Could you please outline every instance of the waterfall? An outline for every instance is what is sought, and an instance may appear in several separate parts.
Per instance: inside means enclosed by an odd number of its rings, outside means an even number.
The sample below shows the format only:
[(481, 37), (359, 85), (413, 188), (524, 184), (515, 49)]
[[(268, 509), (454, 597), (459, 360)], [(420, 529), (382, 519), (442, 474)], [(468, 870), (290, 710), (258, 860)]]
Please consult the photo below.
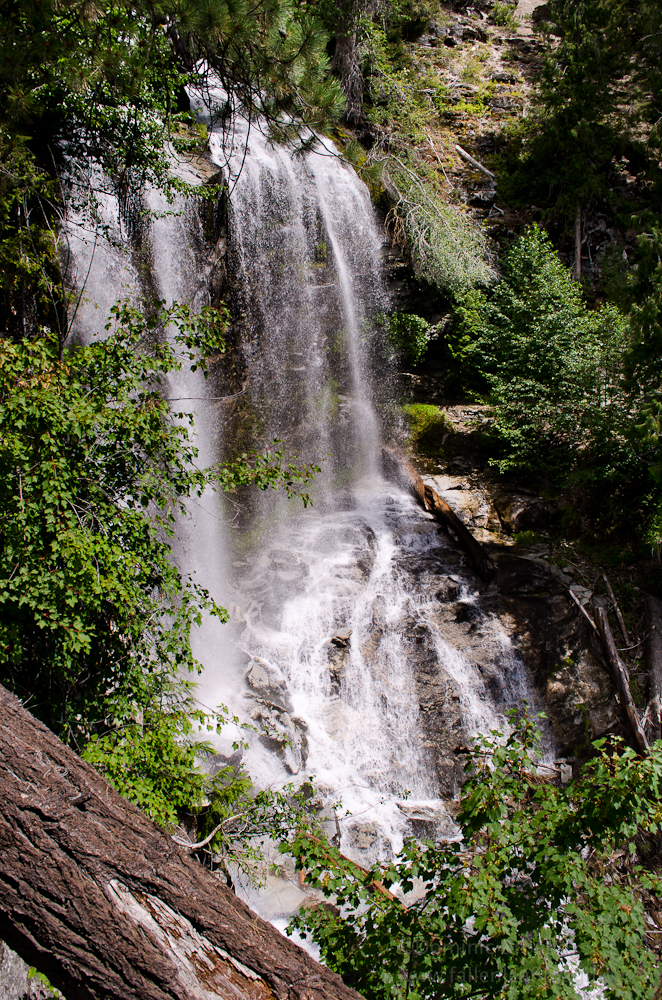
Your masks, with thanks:
[[(256, 130), (242, 140), (227, 169), (231, 191), (228, 248), (248, 388), (241, 407), (264, 444), (280, 437), (310, 461), (323, 461), (312, 509), (303, 513), (290, 501), (263, 500), (253, 512), (256, 543), (237, 548), (233, 629), (246, 680), (246, 710), (257, 730), (247, 757), (248, 769), (261, 786), (313, 776), (327, 806), (330, 834), (340, 835), (340, 848), (366, 865), (391, 856), (411, 833), (456, 836), (447, 800), (456, 796), (461, 767), (453, 750), (473, 734), (505, 726), (505, 707), (535, 699), (526, 671), (514, 654), (505, 629), (495, 617), (480, 610), (481, 601), (459, 551), (411, 497), (380, 475), (382, 413), (394, 404), (396, 385), (372, 318), (389, 307), (382, 281), (383, 238), (366, 187), (326, 142), (302, 159), (270, 146)], [(271, 919), (303, 899), (274, 879), (273, 893), (248, 894), (252, 904)], [(470, 609), (481, 622), (467, 649), (447, 623), (449, 606)], [(207, 702), (223, 697), (225, 678), (209, 662), (204, 679)], [(228, 158), (220, 136), (212, 136), (211, 151), (220, 167)], [(343, 802), (337, 817), (331, 805)]]
[[(249, 377), (248, 404), (263, 424), (262, 439), (283, 438), (307, 459), (323, 463), (312, 510), (300, 515), (291, 503), (266, 502), (256, 516), (265, 523), (258, 549), (241, 555), (235, 601), (249, 688), (254, 700), (251, 716), (265, 736), (251, 751), (248, 768), (263, 782), (274, 781), (277, 751), (285, 776), (313, 774), (329, 801), (342, 800), (378, 853), (401, 842), (407, 820), (397, 804), (408, 795), (426, 801), (435, 797), (437, 785), (423, 746), (414, 675), (399, 624), (408, 603), (395, 573), (396, 525), (419, 516), (410, 498), (382, 480), (378, 472), (380, 430), (372, 398), (372, 316), (387, 306), (381, 278), (382, 241), (367, 191), (352, 169), (341, 162), (334, 149), (320, 143), (316, 152), (296, 160), (285, 149), (270, 149), (256, 131), (249, 137), (249, 152), (233, 185), (228, 248), (241, 292), (244, 349)], [(346, 823), (341, 842), (348, 850), (356, 836), (356, 827)]]
[[(536, 698), (526, 670), (513, 651), (507, 632), (483, 599), (457, 546), (408, 494), (381, 476), (379, 456), (398, 388), (374, 317), (389, 308), (382, 280), (382, 236), (365, 186), (328, 143), (301, 157), (268, 145), (258, 131), (237, 132), (233, 151), (219, 132), (211, 134), (211, 156), (225, 170), (230, 192), (226, 263), (233, 320), (227, 364), (240, 371), (243, 387), (235, 400), (225, 400), (235, 375), (221, 366), (209, 382), (185, 370), (170, 379), (167, 391), (177, 409), (196, 413), (195, 429), (203, 463), (280, 439), (284, 449), (323, 466), (313, 489), (312, 510), (269, 493), (238, 500), (234, 509), (209, 493), (180, 525), (176, 559), (232, 611), (228, 626), (205, 622), (194, 648), (205, 666), (200, 695), (207, 705), (225, 704), (255, 727), (245, 761), (256, 784), (278, 786), (315, 776), (330, 834), (339, 835), (341, 849), (366, 865), (393, 855), (408, 834), (456, 836), (449, 800), (457, 796), (461, 766), (454, 750), (473, 734), (504, 726), (506, 707)], [(140, 262), (117, 203), (107, 196), (107, 223), (93, 255), (76, 216), (71, 219), (72, 274), (86, 284), (75, 331), (83, 339), (120, 286), (134, 294), (145, 284), (167, 302), (179, 299), (197, 305), (207, 300), (213, 255), (193, 203), (182, 198), (170, 205), (156, 192), (144, 194), (153, 216), (142, 232)], [(271, 891), (247, 897), (265, 916), (276, 920), (301, 902), (305, 894), (271, 878)]]

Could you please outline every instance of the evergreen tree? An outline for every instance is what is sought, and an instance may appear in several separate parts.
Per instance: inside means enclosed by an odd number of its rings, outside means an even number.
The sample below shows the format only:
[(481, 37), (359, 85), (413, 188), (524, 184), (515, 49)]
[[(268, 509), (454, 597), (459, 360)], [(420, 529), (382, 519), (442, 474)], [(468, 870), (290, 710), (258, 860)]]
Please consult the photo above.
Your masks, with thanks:
[(65, 160), (99, 165), (124, 197), (146, 181), (171, 189), (181, 183), (171, 176), (167, 144), (180, 148), (203, 141), (201, 134), (180, 128), (188, 119), (185, 84), (204, 92), (213, 83), (222, 87), (228, 99), (218, 113), (222, 122), (238, 113), (255, 122), (259, 117), (275, 139), (308, 145), (315, 140), (310, 130), (338, 114), (342, 106), (341, 90), (327, 73), (326, 34), (306, 4), (294, 4), (287, 0), (211, 0), (139, 0), (135, 3), (79, 0), (7, 0), (0, 13), (0, 329), (22, 337), (44, 323), (52, 327), (63, 323), (63, 292), (55, 237), (62, 205), (60, 178)]
[(570, 224), (596, 201), (609, 201), (608, 166), (622, 141), (615, 110), (619, 102), (618, 80), (627, 64), (622, 28), (624, 1), (617, 0), (550, 0), (549, 17), (560, 40), (547, 55), (535, 100), (534, 115), (525, 128), (528, 135), (524, 147), (525, 167), (510, 185), (510, 193), (526, 194), (527, 200), (540, 200)]

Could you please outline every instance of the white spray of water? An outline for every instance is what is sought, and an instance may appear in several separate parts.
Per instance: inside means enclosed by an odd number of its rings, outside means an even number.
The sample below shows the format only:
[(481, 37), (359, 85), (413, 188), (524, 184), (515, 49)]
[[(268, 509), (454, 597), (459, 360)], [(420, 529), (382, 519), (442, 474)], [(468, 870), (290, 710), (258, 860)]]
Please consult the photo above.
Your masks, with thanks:
[(121, 300), (135, 301), (139, 293), (139, 281), (121, 214), (118, 197), (99, 169), (91, 169), (82, 174), (77, 164), (73, 164), (68, 181), (70, 197), (65, 223), (60, 238), (62, 268), (72, 292), (69, 311), (72, 338), (81, 343), (89, 343), (95, 336), (104, 336), (104, 326), (109, 319), (111, 307)]
[[(231, 161), (230, 255), (245, 320), (241, 348), (248, 373), (248, 401), (263, 442), (282, 437), (310, 461), (326, 460), (315, 491), (315, 508), (302, 514), (290, 503), (267, 503), (257, 510), (255, 543), (231, 564), (224, 513), (210, 494), (190, 506), (190, 518), (181, 524), (176, 554), (180, 566), (209, 588), (218, 602), (234, 606), (234, 623), (223, 628), (207, 621), (197, 638), (196, 653), (205, 665), (201, 697), (208, 704), (228, 703), (259, 727), (246, 758), (256, 783), (275, 786), (314, 774), (325, 799), (333, 833), (336, 821), (331, 803), (343, 801), (337, 817), (341, 848), (367, 862), (390, 856), (412, 830), (412, 816), (436, 821), (437, 834), (451, 836), (456, 832), (441, 801), (419, 706), (418, 628), (431, 637), (432, 673), (451, 679), (459, 699), (464, 737), (503, 726), (503, 706), (532, 696), (529, 681), (498, 621), (487, 618), (482, 623), (503, 680), (497, 694), (468, 654), (446, 635), (432, 599), (436, 582), (448, 571), (429, 517), (379, 473), (379, 423), (371, 400), (372, 386), (385, 375), (370, 365), (370, 316), (385, 307), (380, 277), (381, 240), (367, 191), (355, 174), (325, 147), (296, 160), (255, 133), (240, 136)], [(145, 196), (155, 214), (150, 225), (151, 280), (161, 299), (199, 304), (204, 294), (206, 268), (193, 248), (194, 215), (183, 199), (169, 206), (158, 193)], [(196, 413), (195, 428), (202, 465), (218, 459), (222, 424), (201, 374), (184, 371), (171, 376), (166, 390), (177, 410)], [(107, 303), (114, 268), (125, 267), (130, 252), (110, 246), (100, 255), (79, 251), (76, 274), (87, 273), (86, 296)], [(297, 904), (280, 887), (272, 898), (249, 896), (262, 912), (273, 917)], [(227, 161), (220, 136), (213, 134), (210, 147), (219, 164)], [(466, 578), (461, 578), (463, 602), (476, 601)], [(90, 324), (88, 313), (80, 313), (79, 327)]]

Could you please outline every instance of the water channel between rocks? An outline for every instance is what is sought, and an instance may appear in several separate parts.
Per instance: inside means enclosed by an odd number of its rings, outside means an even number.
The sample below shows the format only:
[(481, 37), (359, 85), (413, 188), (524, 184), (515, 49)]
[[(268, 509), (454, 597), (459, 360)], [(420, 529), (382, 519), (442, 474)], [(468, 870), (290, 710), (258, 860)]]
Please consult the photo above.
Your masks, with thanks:
[[(394, 434), (398, 385), (375, 316), (389, 307), (382, 281), (382, 237), (365, 186), (328, 146), (299, 158), (272, 147), (254, 129), (248, 138), (237, 129), (234, 150), (220, 133), (211, 134), (211, 156), (231, 184), (227, 232), (210, 248), (195, 208), (181, 199), (172, 207), (148, 191), (144, 200), (157, 214), (141, 232), (142, 268), (136, 263), (136, 237), (110, 193), (102, 204), (114, 243), (84, 235), (84, 220), (74, 215), (69, 225), (72, 282), (86, 288), (74, 332), (88, 340), (98, 322), (93, 306), (107, 309), (114, 289), (139, 299), (150, 290), (165, 299), (205, 303), (221, 251), (234, 316), (232, 367), (206, 382), (198, 373), (180, 372), (166, 386), (178, 408), (196, 412), (196, 432), (203, 462), (234, 455), (237, 443), (263, 446), (279, 438), (283, 449), (323, 466), (312, 489), (312, 509), (270, 494), (251, 499), (251, 513), (209, 495), (190, 507), (190, 518), (181, 525), (176, 553), (180, 564), (232, 611), (228, 625), (206, 623), (196, 639), (196, 652), (205, 666), (200, 696), (207, 705), (223, 703), (254, 727), (244, 761), (256, 784), (276, 787), (314, 775), (330, 834), (340, 835), (340, 849), (364, 865), (392, 856), (407, 835), (456, 836), (453, 814), (463, 764), (454, 751), (474, 734), (504, 727), (507, 708), (527, 701), (535, 710), (538, 700), (526, 668), (514, 653), (509, 629), (494, 610), (489, 588), (481, 592), (460, 548), (408, 494), (381, 476), (381, 445)], [(286, 873), (270, 877), (265, 891), (244, 890), (255, 909), (278, 924), (306, 895)], [(219, 752), (229, 754), (233, 733), (219, 741)], [(235, 395), (237, 370), (243, 382)]]

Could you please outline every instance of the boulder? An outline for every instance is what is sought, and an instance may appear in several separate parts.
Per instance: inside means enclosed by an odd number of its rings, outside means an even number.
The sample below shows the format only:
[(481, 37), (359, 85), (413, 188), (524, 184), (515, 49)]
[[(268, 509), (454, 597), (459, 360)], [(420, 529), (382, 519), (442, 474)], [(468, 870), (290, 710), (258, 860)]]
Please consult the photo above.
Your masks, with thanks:
[(335, 635), (330, 640), (333, 645), (339, 648), (346, 648), (349, 644), (350, 639), (352, 632), (352, 628), (344, 628), (337, 631)]
[(262, 661), (258, 658), (254, 658), (252, 664), (245, 677), (247, 684), (258, 697), (265, 704), (290, 713), (293, 708), (290, 695), (284, 682), (277, 678), (272, 670)]
[(379, 837), (377, 827), (372, 823), (360, 823), (353, 826), (350, 830), (350, 840), (353, 847), (362, 850), (366, 850), (374, 846), (377, 842)]
[(502, 494), (496, 498), (494, 504), (505, 531), (511, 534), (519, 531), (541, 527), (548, 523), (553, 512), (541, 497), (523, 492), (508, 494)]
[(556, 581), (547, 564), (542, 561), (509, 555), (504, 555), (498, 561), (496, 581), (499, 592), (510, 595), (548, 593), (556, 588)]
[(276, 711), (265, 705), (259, 705), (251, 713), (251, 718), (259, 724), (262, 729), (260, 741), (267, 749), (277, 754), (288, 772), (293, 775), (297, 775), (305, 765), (308, 754), (308, 743), (305, 731), (307, 727), (305, 721), (292, 717), (289, 713)]
[(515, 84), (519, 82), (518, 74), (506, 71), (498, 71), (493, 73), (492, 73), (490, 78), (492, 82), (503, 84)]
[(498, 95), (491, 98), (487, 101), (488, 105), (494, 110), (502, 111), (511, 113), (519, 111), (521, 108), (523, 103), (521, 98), (513, 97), (502, 95)]

